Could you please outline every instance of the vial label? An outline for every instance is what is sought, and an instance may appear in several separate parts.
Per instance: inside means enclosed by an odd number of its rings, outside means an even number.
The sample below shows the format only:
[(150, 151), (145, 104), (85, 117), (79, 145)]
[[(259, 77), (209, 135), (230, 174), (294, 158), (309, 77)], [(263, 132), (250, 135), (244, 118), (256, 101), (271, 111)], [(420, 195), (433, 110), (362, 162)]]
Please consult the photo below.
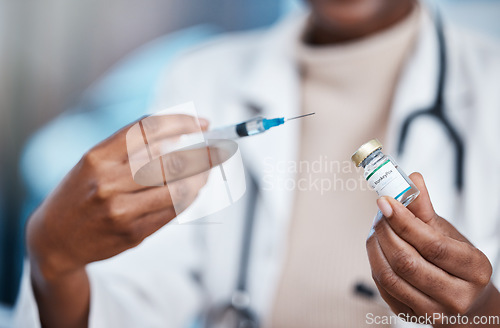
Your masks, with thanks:
[(369, 183), (370, 187), (374, 189), (380, 197), (385, 196), (393, 197), (397, 200), (400, 200), (404, 193), (411, 189), (411, 187), (404, 177), (400, 173), (390, 160), (387, 160), (379, 166), (370, 173), (366, 179)]

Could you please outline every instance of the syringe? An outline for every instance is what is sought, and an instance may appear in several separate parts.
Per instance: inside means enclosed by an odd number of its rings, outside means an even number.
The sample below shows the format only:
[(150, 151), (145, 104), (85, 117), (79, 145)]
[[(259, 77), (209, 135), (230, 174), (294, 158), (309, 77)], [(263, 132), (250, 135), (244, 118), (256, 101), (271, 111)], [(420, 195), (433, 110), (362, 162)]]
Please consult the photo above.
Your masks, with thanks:
[(203, 133), (205, 139), (236, 139), (248, 136), (251, 136), (263, 133), (273, 127), (279, 126), (291, 120), (302, 118), (308, 116), (316, 114), (314, 112), (290, 118), (286, 118), (282, 117), (269, 119), (261, 117), (257, 117), (252, 119), (235, 125), (231, 125), (214, 129)]

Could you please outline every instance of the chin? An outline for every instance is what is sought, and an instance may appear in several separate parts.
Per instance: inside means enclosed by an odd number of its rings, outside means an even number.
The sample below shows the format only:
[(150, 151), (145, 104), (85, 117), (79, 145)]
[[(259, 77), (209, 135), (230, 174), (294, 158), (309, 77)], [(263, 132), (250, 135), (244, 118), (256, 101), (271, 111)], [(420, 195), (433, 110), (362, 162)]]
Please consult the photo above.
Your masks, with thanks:
[(312, 15), (314, 20), (325, 29), (346, 29), (350, 30), (364, 27), (362, 26), (370, 25), (372, 21), (382, 16), (389, 10), (391, 6), (396, 6), (397, 2), (403, 0), (308, 0), (312, 10)]

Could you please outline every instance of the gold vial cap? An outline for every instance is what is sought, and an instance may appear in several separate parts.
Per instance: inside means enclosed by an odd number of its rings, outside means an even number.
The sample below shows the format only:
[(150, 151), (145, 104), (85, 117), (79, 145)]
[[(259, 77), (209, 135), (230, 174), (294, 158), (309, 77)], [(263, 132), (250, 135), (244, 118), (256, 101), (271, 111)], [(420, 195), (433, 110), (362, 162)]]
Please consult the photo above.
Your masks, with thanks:
[(382, 148), (382, 144), (376, 139), (373, 139), (364, 144), (352, 155), (351, 159), (355, 164), (357, 167), (371, 154), (377, 150)]

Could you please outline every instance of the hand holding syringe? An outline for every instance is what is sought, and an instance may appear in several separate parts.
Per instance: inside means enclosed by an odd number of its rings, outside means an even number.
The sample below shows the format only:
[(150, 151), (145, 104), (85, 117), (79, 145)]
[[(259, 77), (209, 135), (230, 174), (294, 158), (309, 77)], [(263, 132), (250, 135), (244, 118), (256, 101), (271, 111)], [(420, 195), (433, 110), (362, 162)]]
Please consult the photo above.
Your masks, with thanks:
[[(240, 123), (233, 125), (226, 126), (207, 131), (185, 134), (179, 136), (174, 138), (161, 138), (157, 140), (149, 140), (148, 147), (154, 150), (153, 153), (163, 155), (154, 159), (150, 157), (148, 163), (142, 165), (134, 174), (134, 181), (145, 186), (151, 186), (165, 184), (210, 170), (213, 167), (218, 165), (222, 171), (221, 164), (233, 156), (238, 148), (236, 143), (231, 140), (263, 133), (271, 128), (282, 125), (288, 121), (313, 115), (316, 113), (310, 113), (290, 118), (274, 118), (270, 119), (259, 117)], [(162, 166), (161, 161), (167, 163), (176, 162), (170, 158), (179, 158), (177, 157), (188, 158), (190, 164), (185, 166), (183, 170), (166, 170), (161, 176), (153, 173), (158, 172), (157, 168)], [(206, 155), (209, 154), (208, 161)]]

